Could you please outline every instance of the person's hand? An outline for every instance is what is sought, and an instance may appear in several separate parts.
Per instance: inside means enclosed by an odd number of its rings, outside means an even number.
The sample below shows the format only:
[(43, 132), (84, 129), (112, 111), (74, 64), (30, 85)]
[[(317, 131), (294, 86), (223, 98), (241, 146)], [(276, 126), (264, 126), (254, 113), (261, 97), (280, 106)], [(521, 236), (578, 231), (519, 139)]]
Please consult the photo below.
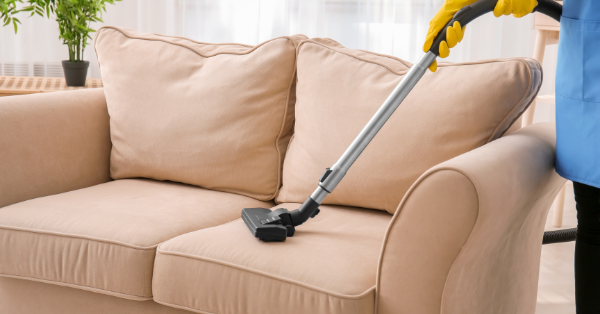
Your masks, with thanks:
[[(430, 25), (423, 48), (424, 52), (428, 52), (430, 50), (434, 40), (437, 35), (460, 9), (477, 1), (478, 0), (446, 0), (442, 6), (430, 22)], [(452, 26), (448, 27), (446, 34), (446, 40), (440, 43), (439, 52), (439, 56), (443, 58), (449, 56), (449, 48), (453, 47), (462, 40), (465, 28), (461, 26), (459, 22), (455, 22)], [(437, 61), (434, 61), (430, 67), (431, 72), (435, 72), (437, 68)]]
[(493, 12), (496, 17), (500, 17), (502, 15), (509, 15), (511, 14), (515, 17), (519, 18), (524, 16), (532, 12), (536, 8), (538, 4), (537, 0), (498, 0), (497, 4)]
[[(433, 41), (438, 34), (452, 18), (456, 12), (465, 6), (475, 3), (478, 0), (446, 0), (440, 9), (431, 21), (430, 25), (423, 48), (424, 52), (428, 52), (431, 48)], [(537, 0), (498, 0), (493, 13), (497, 17), (512, 14), (516, 17), (522, 17), (532, 12), (537, 5)], [(448, 57), (450, 53), (450, 48), (454, 47), (457, 43), (461, 42), (464, 36), (465, 27), (461, 27), (459, 21), (452, 24), (454, 25), (448, 27), (446, 31), (446, 40), (441, 42), (439, 48), (439, 55), (442, 59)], [(437, 69), (437, 61), (434, 61), (429, 68), (434, 73)]]

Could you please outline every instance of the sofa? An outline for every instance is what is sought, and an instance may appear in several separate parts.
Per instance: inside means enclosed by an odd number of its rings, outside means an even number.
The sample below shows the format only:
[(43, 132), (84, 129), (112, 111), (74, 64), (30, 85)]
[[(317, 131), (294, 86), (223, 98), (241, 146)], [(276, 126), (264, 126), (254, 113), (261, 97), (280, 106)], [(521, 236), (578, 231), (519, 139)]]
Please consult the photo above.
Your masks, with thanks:
[(345, 47), (331, 39), (284, 36), (253, 46), (233, 43), (214, 44), (114, 27), (100, 28), (94, 41), (105, 88), (0, 98), (0, 314), (61, 313), (161, 313), (534, 313), (543, 231), (549, 207), (565, 181), (554, 172), (555, 136), (554, 124), (537, 124), (518, 130), (519, 119), (539, 90), (542, 78), (541, 67), (534, 60), (517, 58), (441, 64), (436, 73), (427, 73), (355, 163), (337, 189), (325, 199), (318, 215), (296, 229), (296, 234), (283, 242), (262, 242), (254, 238), (240, 218), (242, 208), (256, 207), (297, 209), (315, 187), (322, 171), (333, 164), (412, 64), (398, 58)]

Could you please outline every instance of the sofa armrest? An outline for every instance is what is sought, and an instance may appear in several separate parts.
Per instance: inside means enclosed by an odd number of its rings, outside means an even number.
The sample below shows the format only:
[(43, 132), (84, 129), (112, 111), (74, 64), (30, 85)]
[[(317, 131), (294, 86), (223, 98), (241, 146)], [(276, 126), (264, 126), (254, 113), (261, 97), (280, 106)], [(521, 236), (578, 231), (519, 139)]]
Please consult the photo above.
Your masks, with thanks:
[(378, 313), (535, 313), (542, 239), (547, 213), (556, 195), (565, 181), (554, 172), (555, 144), (554, 124), (536, 124), (513, 133), (477, 149), (436, 166), (419, 178), (407, 193), (390, 223), (383, 245), (377, 279), (377, 299)]
[(109, 165), (111, 145), (108, 114), (103, 89), (90, 89), (19, 96), (0, 97), (0, 207), (30, 199), (59, 193), (107, 182), (110, 178)]

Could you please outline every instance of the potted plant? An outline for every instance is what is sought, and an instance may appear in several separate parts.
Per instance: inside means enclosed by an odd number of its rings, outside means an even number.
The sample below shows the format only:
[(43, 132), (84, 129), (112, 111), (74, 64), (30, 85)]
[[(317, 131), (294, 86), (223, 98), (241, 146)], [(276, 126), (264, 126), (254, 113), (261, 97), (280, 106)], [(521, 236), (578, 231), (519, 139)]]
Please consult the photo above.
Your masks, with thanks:
[(6, 25), (12, 24), (16, 34), (20, 21), (14, 16), (20, 12), (31, 12), (31, 16), (36, 14), (41, 16), (50, 18), (53, 14), (58, 23), (60, 32), (59, 38), (68, 46), (69, 56), (69, 60), (62, 61), (66, 82), (68, 86), (84, 86), (90, 61), (83, 61), (83, 52), (87, 45), (89, 39), (91, 39), (90, 33), (95, 32), (90, 26), (91, 22), (102, 22), (101, 16), (106, 10), (106, 4), (113, 4), (117, 1), (122, 0), (26, 0), (27, 5), (19, 9), (16, 3), (23, 3), (25, 0), (0, 0), (0, 17)]

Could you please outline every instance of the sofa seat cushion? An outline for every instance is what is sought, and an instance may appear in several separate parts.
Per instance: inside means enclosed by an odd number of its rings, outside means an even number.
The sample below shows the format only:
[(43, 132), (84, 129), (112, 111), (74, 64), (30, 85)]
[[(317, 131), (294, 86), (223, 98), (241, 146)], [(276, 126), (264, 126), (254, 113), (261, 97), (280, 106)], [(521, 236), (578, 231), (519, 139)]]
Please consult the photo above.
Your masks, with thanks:
[(185, 233), (222, 224), (238, 218), (243, 207), (254, 206), (272, 206), (272, 203), (262, 202), (243, 196), (222, 192), (212, 191), (176, 183), (160, 182), (143, 179), (127, 179), (114, 181), (79, 190), (35, 199), (0, 208), (0, 275), (69, 286), (136, 300), (151, 299), (152, 272), (156, 247), (160, 243)]
[[(321, 206), (322, 214), (315, 217), (293, 236), (282, 243), (264, 243), (253, 237), (241, 219), (217, 227), (200, 230), (177, 237), (161, 244), (157, 251), (153, 281), (154, 300), (163, 304), (202, 313), (258, 313), (262, 314), (275, 313), (373, 313), (377, 266), (383, 239), (388, 224), (392, 216), (384, 212), (346, 207), (332, 206)], [(283, 204), (275, 208), (285, 207), (290, 210), (298, 208), (301, 204)]]

